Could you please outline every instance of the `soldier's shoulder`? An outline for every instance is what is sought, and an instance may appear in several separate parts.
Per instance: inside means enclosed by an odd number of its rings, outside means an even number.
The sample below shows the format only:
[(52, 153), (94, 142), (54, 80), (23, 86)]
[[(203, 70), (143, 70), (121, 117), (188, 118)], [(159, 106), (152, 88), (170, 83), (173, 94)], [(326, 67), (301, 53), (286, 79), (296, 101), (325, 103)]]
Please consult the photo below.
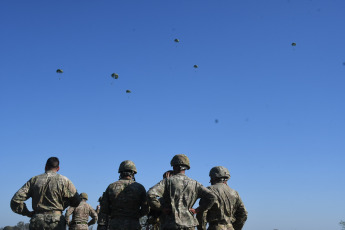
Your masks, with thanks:
[(228, 185), (226, 186), (232, 195), (238, 197), (239, 196), (238, 192), (234, 189), (230, 187)]
[(29, 180), (31, 183), (35, 183), (37, 181), (41, 180), (46, 179), (47, 175), (46, 173), (42, 173), (42, 174), (37, 175), (30, 178)]
[(113, 182), (108, 185), (108, 189), (123, 185), (124, 185), (124, 182), (122, 180), (118, 180), (118, 181)]
[(86, 206), (91, 209), (93, 209), (91, 205), (86, 202), (85, 201)]
[(70, 179), (65, 176), (64, 176), (60, 174), (56, 174), (56, 177), (61, 180), (68, 182), (71, 182)]
[(135, 182), (132, 184), (138, 188), (139, 189), (141, 189), (145, 190), (145, 187), (141, 184), (137, 182)]

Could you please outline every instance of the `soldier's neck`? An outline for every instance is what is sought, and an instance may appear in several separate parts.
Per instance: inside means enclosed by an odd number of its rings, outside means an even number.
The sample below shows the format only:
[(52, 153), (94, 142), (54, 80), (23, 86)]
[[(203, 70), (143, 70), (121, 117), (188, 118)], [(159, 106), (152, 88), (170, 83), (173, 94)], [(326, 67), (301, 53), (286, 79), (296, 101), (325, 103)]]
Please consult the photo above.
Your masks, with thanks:
[(175, 171), (174, 169), (174, 174), (180, 174), (178, 173), (183, 174), (185, 174), (185, 170), (181, 171), (176, 171), (178, 170)]
[(125, 176), (127, 177), (122, 177), (121, 180), (132, 180), (132, 177), (130, 176)]

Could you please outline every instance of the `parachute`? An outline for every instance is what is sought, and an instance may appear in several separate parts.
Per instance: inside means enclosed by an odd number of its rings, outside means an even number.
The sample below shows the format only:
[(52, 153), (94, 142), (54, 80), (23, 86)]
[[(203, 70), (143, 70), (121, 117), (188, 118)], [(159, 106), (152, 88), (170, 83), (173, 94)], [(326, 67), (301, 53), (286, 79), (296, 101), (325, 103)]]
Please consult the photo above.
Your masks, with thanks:
[(179, 42), (179, 39), (178, 40), (177, 38), (173, 40), (177, 43)]
[(195, 65), (192, 67), (197, 68), (198, 68), (198, 65)]
[(119, 75), (115, 73), (112, 73), (111, 76), (112, 78), (117, 79), (118, 79)]
[(63, 70), (62, 69), (58, 69), (57, 68), (56, 73), (63, 73)]
[(296, 43), (293, 42), (291, 45), (292, 46), (296, 46)]
[(131, 90), (126, 90), (126, 93), (131, 93)]

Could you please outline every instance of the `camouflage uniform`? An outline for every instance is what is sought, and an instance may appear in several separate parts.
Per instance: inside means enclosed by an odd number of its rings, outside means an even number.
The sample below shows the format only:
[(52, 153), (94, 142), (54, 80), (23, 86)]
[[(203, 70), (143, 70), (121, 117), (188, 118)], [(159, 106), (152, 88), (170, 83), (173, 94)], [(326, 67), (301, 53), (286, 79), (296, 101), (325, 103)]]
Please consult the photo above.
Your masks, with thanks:
[[(108, 219), (109, 217), (105, 214), (101, 212), (100, 211), (100, 206), (97, 206), (96, 213), (97, 211), (98, 217), (97, 226), (97, 230), (108, 230)], [(101, 203), (102, 201), (103, 196), (101, 196), (98, 201), (99, 202)]]
[[(161, 228), (161, 219), (165, 217), (162, 216), (162, 211), (160, 210), (150, 209), (150, 212), (148, 213), (147, 218), (146, 225), (148, 226), (147, 229), (156, 230), (160, 230)], [(173, 171), (171, 170), (167, 170), (163, 175), (163, 179), (167, 178), (173, 175)], [(159, 201), (162, 205), (164, 203), (163, 198), (160, 198)]]
[[(198, 198), (199, 198), (203, 201), (199, 208), (202, 211), (209, 209), (214, 203), (216, 198), (211, 191), (206, 188), (196, 181), (188, 177), (182, 173), (176, 173), (176, 174), (164, 179), (154, 186), (155, 187), (150, 188), (147, 194), (149, 203), (152, 208), (156, 210), (162, 210), (164, 214), (161, 218), (161, 229), (169, 230), (172, 229), (194, 229), (199, 223), (189, 209), (192, 208)], [(181, 154), (174, 157), (171, 163), (172, 166), (179, 165), (185, 165), (189, 170), (189, 160), (186, 156)], [(162, 198), (161, 202), (158, 197)]]
[(78, 206), (80, 199), (75, 187), (69, 179), (53, 171), (47, 171), (40, 175), (33, 177), (16, 192), (11, 201), (11, 209), (16, 213), (26, 216), (31, 216), (30, 212), (24, 202), (31, 197), (32, 199), (32, 207), (34, 211), (34, 214), (31, 219), (29, 228), (36, 230), (61, 230), (66, 228), (65, 219), (61, 212), (69, 206)]
[(207, 211), (203, 212), (199, 212), (197, 215), (200, 225), (198, 226), (198, 230), (206, 230), (206, 222), (210, 223), (209, 224), (208, 230), (241, 230), (247, 218), (247, 212), (243, 203), (237, 191), (236, 191), (223, 182), (227, 181), (230, 177), (229, 171), (224, 167), (218, 166), (211, 169), (210, 176), (212, 173), (212, 169), (224, 175), (219, 175), (218, 174), (219, 178), (224, 178), (224, 180), (215, 183), (208, 187), (217, 197), (216, 203)]
[[(78, 207), (71, 207), (66, 211), (65, 218), (70, 230), (88, 230), (88, 226), (93, 224), (97, 222), (98, 217), (96, 211), (88, 204), (87, 204), (85, 199), (83, 199), (80, 203)], [(69, 223), (69, 217), (72, 213), (73, 214), (71, 223)], [(92, 219), (88, 224), (88, 219), (91, 215)], [(83, 194), (82, 192), (81, 196), (81, 198)]]
[(103, 213), (99, 212), (98, 214), (97, 229), (98, 230), (105, 230), (109, 229), (107, 225), (108, 225), (108, 219), (107, 215), (106, 215)]
[[(112, 230), (136, 230), (140, 228), (139, 218), (145, 215), (149, 212), (149, 208), (147, 203), (146, 192), (144, 186), (138, 183), (131, 179), (121, 179), (109, 185), (104, 194), (102, 199), (101, 208), (101, 212), (108, 216), (110, 216), (109, 227)], [(129, 161), (123, 161), (120, 166), (119, 172), (121, 172), (121, 166), (124, 162), (128, 163), (132, 166), (134, 166), (133, 172), (136, 173), (136, 170), (133, 162)]]

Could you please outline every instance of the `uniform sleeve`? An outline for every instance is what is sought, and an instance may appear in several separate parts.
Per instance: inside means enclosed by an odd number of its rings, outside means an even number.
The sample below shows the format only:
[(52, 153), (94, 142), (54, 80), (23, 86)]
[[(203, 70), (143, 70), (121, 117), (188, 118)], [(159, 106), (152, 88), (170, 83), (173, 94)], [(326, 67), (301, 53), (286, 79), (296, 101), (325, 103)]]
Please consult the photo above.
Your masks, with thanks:
[(166, 179), (164, 179), (151, 188), (149, 190), (147, 193), (148, 204), (154, 209), (156, 209), (160, 210), (161, 208), (161, 204), (158, 199), (158, 198), (163, 196), (165, 189)]
[(89, 205), (89, 215), (92, 219), (88, 222), (88, 226), (92, 225), (96, 223), (98, 219), (98, 215), (96, 211)]
[(235, 230), (241, 230), (243, 227), (247, 219), (247, 212), (245, 207), (240, 197), (237, 192), (238, 198), (238, 200), (236, 202), (236, 212), (234, 214), (236, 221), (233, 223), (232, 224)]
[(75, 209), (75, 207), (72, 207), (68, 208), (65, 214), (65, 219), (68, 226), (70, 221), (69, 218), (71, 214), (72, 214)]
[(149, 212), (149, 207), (147, 198), (146, 194), (146, 190), (145, 190), (144, 186), (142, 186), (141, 193), (141, 203), (140, 208), (141, 206), (140, 210), (139, 215), (140, 213), (140, 217), (142, 217), (148, 214)]
[(198, 185), (198, 198), (200, 198), (199, 206), (199, 210), (201, 211), (205, 211), (211, 208), (213, 204), (214, 204), (216, 200), (216, 196), (214, 195), (212, 191), (204, 187), (203, 185), (199, 184)]
[(80, 201), (80, 197), (75, 187), (71, 181), (67, 179), (67, 181), (65, 185), (64, 197), (67, 201), (64, 206), (66, 206), (63, 208), (67, 208), (69, 206), (73, 207), (77, 207), (79, 204), (81, 200)]
[(199, 225), (197, 227), (198, 230), (206, 230), (207, 222), (206, 218), (207, 216), (207, 210), (205, 211), (201, 211), (196, 214), (196, 217), (199, 223)]
[(109, 194), (108, 190), (109, 192), (109, 188), (110, 184), (104, 193), (103, 192), (103, 197), (101, 201), (101, 205), (100, 212), (105, 214), (106, 216), (110, 216), (111, 212), (110, 207), (111, 209), (110, 204)]
[(25, 203), (23, 203), (31, 197), (31, 191), (32, 179), (31, 179), (21, 187), (14, 195), (11, 200), (10, 206), (13, 212), (20, 214), (24, 216), (29, 216), (33, 213), (29, 211)]

